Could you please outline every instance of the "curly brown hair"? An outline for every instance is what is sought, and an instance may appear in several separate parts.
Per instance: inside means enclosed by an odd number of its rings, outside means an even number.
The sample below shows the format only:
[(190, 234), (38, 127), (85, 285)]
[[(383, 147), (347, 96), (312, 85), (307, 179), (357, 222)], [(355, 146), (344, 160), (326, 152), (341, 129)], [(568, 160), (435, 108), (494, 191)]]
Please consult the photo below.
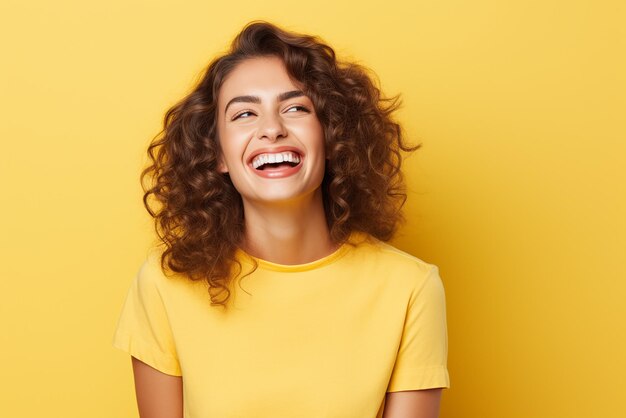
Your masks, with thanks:
[[(304, 93), (311, 98), (324, 131), (327, 161), (322, 188), (325, 214), (331, 238), (337, 244), (346, 243), (352, 232), (362, 232), (383, 241), (390, 240), (402, 219), (401, 208), (407, 198), (401, 170), (401, 151), (413, 151), (420, 147), (406, 144), (401, 126), (391, 117), (400, 104), (399, 96), (383, 97), (374, 74), (358, 63), (337, 61), (334, 50), (318, 37), (289, 32), (267, 22), (255, 21), (246, 25), (233, 41), (229, 51), (211, 62), (195, 88), (183, 99), (166, 112), (162, 131), (153, 139), (147, 151), (152, 164), (142, 171), (140, 179), (144, 192), (143, 203), (154, 220), (157, 234), (165, 248), (161, 255), (161, 269), (183, 274), (192, 280), (203, 280), (207, 282), (212, 305), (225, 305), (230, 295), (229, 285), (233, 278), (240, 275), (242, 267), (235, 254), (244, 239), (243, 202), (228, 175), (218, 171), (220, 149), (217, 134), (217, 100), (220, 87), (233, 69), (245, 59), (273, 56), (281, 58), (291, 78), (300, 84)], [(154, 211), (148, 201), (151, 195), (160, 206)], [(149, 176), (153, 183), (149, 188), (144, 185), (144, 178)]]

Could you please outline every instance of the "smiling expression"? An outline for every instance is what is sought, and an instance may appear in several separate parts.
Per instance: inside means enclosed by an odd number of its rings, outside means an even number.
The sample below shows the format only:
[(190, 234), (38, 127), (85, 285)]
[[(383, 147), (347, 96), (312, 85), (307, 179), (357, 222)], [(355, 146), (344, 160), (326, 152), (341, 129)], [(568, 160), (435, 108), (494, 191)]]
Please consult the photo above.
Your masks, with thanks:
[(224, 173), (228, 172), (235, 187), (245, 202), (283, 202), (308, 196), (319, 189), (324, 175), (325, 161), (323, 128), (314, 110), (313, 102), (289, 76), (282, 60), (277, 57), (259, 57), (245, 60), (236, 66), (223, 82), (218, 95), (218, 120), (217, 127), (220, 146), (222, 151), (219, 170)]

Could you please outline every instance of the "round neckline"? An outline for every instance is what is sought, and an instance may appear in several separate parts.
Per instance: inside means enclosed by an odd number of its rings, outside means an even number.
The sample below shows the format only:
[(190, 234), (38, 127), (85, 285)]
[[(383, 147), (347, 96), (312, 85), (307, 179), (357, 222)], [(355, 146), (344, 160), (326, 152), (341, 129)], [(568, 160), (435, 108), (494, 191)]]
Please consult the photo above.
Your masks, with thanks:
[(307, 263), (299, 264), (282, 264), (273, 262), (256, 257), (249, 254), (240, 248), (237, 249), (237, 254), (244, 257), (236, 257), (239, 259), (250, 263), (249, 259), (255, 261), (259, 268), (275, 271), (284, 272), (298, 272), (312, 270), (332, 263), (343, 256), (349, 250), (351, 245), (348, 240), (331, 253), (321, 258)]

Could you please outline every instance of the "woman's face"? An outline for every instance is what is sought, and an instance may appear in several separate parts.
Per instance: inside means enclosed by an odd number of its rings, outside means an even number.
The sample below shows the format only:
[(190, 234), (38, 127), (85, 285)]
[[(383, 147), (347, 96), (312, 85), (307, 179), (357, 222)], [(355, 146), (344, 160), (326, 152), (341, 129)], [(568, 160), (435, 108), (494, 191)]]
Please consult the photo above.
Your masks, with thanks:
[(314, 110), (313, 103), (289, 77), (282, 60), (276, 57), (259, 57), (246, 60), (237, 65), (224, 81), (218, 95), (218, 120), (217, 125), (219, 141), (222, 151), (220, 171), (224, 173), (228, 172), (233, 183), (245, 202), (285, 203), (309, 196), (319, 188), (324, 177), (325, 161), (323, 128)]

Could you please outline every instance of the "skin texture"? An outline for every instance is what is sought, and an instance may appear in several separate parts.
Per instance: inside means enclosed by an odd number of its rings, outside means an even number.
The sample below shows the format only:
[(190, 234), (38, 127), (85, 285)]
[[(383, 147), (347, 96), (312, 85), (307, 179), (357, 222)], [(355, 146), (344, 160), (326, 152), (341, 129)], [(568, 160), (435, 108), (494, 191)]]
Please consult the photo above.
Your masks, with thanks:
[(178, 376), (173, 376), (165, 374), (159, 371), (131, 356), (139, 414), (141, 418), (183, 418), (183, 391), (182, 378)]
[(439, 409), (442, 392), (441, 388), (432, 389), (411, 391), (406, 391), (387, 393), (384, 410), (383, 418), (437, 418), (439, 415)]
[[(331, 239), (325, 217), (321, 188), (325, 166), (325, 155), (323, 129), (315, 112), (311, 99), (301, 94), (292, 93), (300, 91), (300, 87), (290, 79), (281, 60), (273, 56), (244, 60), (225, 79), (218, 96), (218, 138), (222, 151), (221, 172), (228, 173), (235, 187), (242, 197), (245, 216), (245, 241), (242, 248), (255, 257), (281, 264), (302, 264), (325, 257), (338, 249)], [(165, 374), (134, 358), (132, 359), (138, 405), (141, 418), (183, 418), (183, 393), (182, 378)], [(387, 393), (383, 418), (437, 418), (442, 389), (425, 390)], [(280, 147), (293, 147), (302, 155), (301, 170), (287, 177), (269, 179), (258, 175), (250, 164), (250, 157), (260, 150), (271, 151)]]

